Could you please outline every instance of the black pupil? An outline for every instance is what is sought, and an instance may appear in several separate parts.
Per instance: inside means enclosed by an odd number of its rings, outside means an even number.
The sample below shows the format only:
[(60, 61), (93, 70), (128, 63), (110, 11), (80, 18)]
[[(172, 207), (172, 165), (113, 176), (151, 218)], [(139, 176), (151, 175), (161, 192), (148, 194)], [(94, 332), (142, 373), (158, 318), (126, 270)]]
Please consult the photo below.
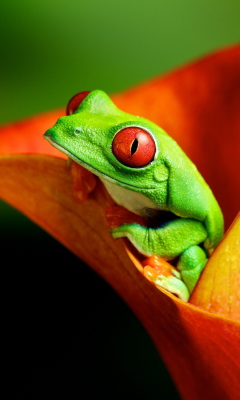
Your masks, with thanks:
[(138, 142), (137, 138), (135, 138), (132, 144), (131, 149), (131, 155), (133, 155), (137, 150), (138, 146)]

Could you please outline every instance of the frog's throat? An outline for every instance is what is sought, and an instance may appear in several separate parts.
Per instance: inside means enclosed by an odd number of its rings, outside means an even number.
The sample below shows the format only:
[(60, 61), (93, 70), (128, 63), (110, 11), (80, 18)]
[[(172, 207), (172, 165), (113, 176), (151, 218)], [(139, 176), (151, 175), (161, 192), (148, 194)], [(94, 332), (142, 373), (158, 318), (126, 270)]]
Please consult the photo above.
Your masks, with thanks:
[(154, 202), (147, 197), (137, 191), (134, 191), (130, 189), (109, 181), (101, 176), (99, 179), (101, 180), (109, 194), (115, 202), (117, 204), (138, 215), (145, 217), (153, 217), (159, 213), (159, 209)]

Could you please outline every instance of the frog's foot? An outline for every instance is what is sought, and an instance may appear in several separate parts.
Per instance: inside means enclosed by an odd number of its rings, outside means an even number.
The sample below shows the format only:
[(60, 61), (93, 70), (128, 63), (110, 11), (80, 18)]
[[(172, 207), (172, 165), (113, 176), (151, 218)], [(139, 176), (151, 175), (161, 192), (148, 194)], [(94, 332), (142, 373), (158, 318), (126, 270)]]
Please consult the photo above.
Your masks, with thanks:
[(199, 246), (195, 245), (190, 247), (186, 250), (180, 255), (179, 260), (177, 264), (177, 269), (180, 271), (182, 280), (183, 280), (188, 288), (190, 294), (191, 294), (199, 278), (201, 273), (205, 266), (207, 261), (207, 257), (205, 251)]
[(181, 274), (173, 266), (157, 256), (151, 256), (146, 259), (142, 262), (143, 268), (144, 266), (143, 273), (148, 280), (156, 285), (156, 287), (160, 287), (168, 291), (177, 296), (182, 300), (187, 302), (189, 298), (189, 292), (187, 287), (181, 278)]

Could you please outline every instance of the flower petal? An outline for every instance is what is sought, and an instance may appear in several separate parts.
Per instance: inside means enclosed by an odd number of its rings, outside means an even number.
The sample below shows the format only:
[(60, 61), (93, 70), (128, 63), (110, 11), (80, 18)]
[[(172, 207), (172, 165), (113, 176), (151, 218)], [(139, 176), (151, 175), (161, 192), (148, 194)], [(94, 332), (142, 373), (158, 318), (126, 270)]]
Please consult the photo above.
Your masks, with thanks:
[(104, 210), (113, 204), (100, 181), (85, 203), (79, 204), (73, 194), (72, 178), (68, 164), (64, 159), (38, 155), (13, 155), (0, 157), (0, 196), (45, 229), (87, 263), (108, 282), (124, 299), (146, 328), (173, 377), (182, 397), (186, 400), (219, 399), (237, 399), (240, 391), (240, 349), (239, 345), (240, 333), (240, 322), (222, 315), (205, 311), (188, 303), (183, 302), (163, 290), (157, 290), (141, 273), (133, 264), (134, 254), (128, 257), (129, 250), (122, 239), (114, 241), (110, 234)]

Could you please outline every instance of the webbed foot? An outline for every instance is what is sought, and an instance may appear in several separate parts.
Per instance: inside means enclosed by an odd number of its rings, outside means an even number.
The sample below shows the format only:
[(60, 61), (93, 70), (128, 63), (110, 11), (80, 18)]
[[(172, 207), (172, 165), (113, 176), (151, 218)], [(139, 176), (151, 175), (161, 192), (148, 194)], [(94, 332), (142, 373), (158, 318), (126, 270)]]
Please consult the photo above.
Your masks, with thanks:
[(182, 280), (181, 275), (173, 266), (157, 256), (151, 256), (143, 261), (142, 264), (144, 268), (143, 271), (144, 276), (150, 281), (156, 285), (156, 287), (160, 287), (179, 297), (183, 301), (187, 302), (189, 298), (189, 293), (188, 289), (186, 285)]

